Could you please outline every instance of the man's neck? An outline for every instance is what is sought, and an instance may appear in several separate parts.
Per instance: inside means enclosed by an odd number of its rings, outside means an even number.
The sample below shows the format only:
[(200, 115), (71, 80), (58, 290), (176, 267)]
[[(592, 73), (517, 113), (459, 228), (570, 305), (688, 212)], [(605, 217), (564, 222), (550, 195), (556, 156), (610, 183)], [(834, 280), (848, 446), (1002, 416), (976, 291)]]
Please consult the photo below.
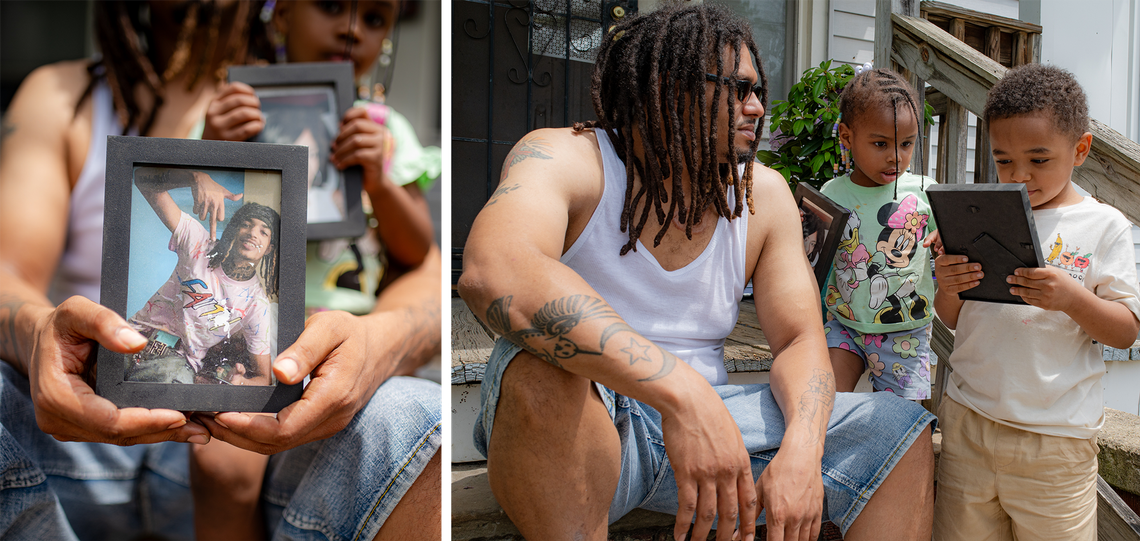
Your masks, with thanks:
[(233, 259), (228, 259), (222, 264), (223, 272), (230, 278), (239, 281), (244, 281), (252, 279), (256, 273), (255, 266), (252, 262), (245, 261), (237, 262)]

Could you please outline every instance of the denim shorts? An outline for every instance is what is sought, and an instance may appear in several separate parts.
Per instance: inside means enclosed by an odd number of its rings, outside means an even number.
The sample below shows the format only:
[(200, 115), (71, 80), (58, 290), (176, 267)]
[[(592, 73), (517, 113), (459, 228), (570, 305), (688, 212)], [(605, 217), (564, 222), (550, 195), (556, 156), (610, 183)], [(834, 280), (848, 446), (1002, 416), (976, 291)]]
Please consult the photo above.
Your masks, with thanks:
[(844, 325), (829, 314), (824, 326), (828, 347), (843, 349), (856, 354), (862, 359), (870, 381), (875, 391), (888, 391), (908, 400), (923, 400), (931, 398), (932, 362), (935, 358), (930, 347), (932, 327), (931, 323), (916, 329), (874, 334), (865, 334)]
[[(935, 418), (921, 406), (888, 393), (838, 393), (827, 432), (822, 467), (825, 496), (824, 517), (846, 531), (891, 470), (927, 426), (935, 424)], [(609, 511), (609, 521), (614, 522), (636, 507), (675, 515), (678, 507), (677, 487), (664, 446), (660, 414), (647, 405), (616, 393), (599, 384), (595, 384), (618, 432), (621, 444), (622, 469)], [(784, 418), (767, 384), (759, 385), (727, 385), (715, 387), (742, 432), (744, 443), (750, 454), (754, 480), (775, 456), (784, 432)], [(474, 426), (475, 446), (486, 457), (503, 374), (508, 364), (523, 349), (503, 339), (498, 339), (490, 356), (481, 387), (481, 410)], [(764, 523), (763, 512), (757, 523)]]
[[(135, 538), (194, 539), (192, 496), (189, 489), (188, 444), (172, 442), (124, 447), (106, 444), (57, 441), (37, 428), (27, 379), (5, 362), (0, 362), (0, 503), (0, 538), (15, 541), (46, 539), (131, 539)], [(262, 493), (267, 529), (275, 539), (373, 539), (387, 517), (442, 445), (440, 385), (426, 380), (400, 377), (387, 380), (345, 429), (330, 437), (270, 457)]]

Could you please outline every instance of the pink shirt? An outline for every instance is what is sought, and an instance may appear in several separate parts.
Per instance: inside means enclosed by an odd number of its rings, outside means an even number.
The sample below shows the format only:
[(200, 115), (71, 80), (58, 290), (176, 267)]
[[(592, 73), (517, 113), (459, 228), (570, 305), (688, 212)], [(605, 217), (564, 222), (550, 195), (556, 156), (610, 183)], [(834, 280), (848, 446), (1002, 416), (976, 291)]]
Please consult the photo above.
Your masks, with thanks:
[(178, 262), (170, 278), (130, 320), (136, 328), (145, 327), (161, 330), (181, 338), (179, 349), (196, 370), (201, 368), (203, 358), (209, 348), (240, 332), (244, 335), (249, 353), (257, 355), (268, 355), (273, 322), (270, 316), (270, 303), (258, 278), (241, 281), (228, 277), (220, 267), (211, 269), (207, 256), (217, 241), (209, 238), (209, 232), (195, 219), (183, 212), (170, 240), (169, 249), (177, 254)]

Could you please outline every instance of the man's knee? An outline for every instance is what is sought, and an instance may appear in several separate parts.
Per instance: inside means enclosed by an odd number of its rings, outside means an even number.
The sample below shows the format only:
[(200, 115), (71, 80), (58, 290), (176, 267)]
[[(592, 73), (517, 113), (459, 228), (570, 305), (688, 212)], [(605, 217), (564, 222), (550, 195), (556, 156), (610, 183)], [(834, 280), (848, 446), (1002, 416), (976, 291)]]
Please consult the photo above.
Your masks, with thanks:
[(504, 371), (500, 385), (500, 395), (496, 419), (501, 419), (505, 415), (526, 426), (538, 427), (556, 421), (559, 416), (575, 412), (588, 401), (593, 393), (591, 381), (541, 360), (529, 352), (520, 352)]

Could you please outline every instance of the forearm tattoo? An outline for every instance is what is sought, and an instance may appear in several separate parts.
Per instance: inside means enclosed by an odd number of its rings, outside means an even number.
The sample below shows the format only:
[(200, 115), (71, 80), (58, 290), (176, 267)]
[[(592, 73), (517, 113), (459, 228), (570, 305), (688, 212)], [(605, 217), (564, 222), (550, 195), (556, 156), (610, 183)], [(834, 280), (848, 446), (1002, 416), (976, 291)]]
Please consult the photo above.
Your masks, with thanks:
[(17, 315), (19, 311), (26, 303), (23, 299), (9, 294), (0, 295), (0, 357), (15, 362), (21, 358), (17, 332)]
[(800, 422), (807, 428), (812, 437), (807, 446), (818, 444), (826, 432), (826, 424), (825, 419), (832, 409), (835, 396), (835, 383), (833, 373), (820, 369), (815, 369), (811, 378), (808, 383), (808, 389), (801, 395), (800, 400), (799, 412), (801, 416)]
[[(632, 327), (621, 321), (616, 312), (603, 300), (585, 295), (573, 295), (552, 301), (546, 304), (531, 317), (530, 327), (516, 330), (512, 328), (509, 311), (513, 296), (508, 295), (493, 301), (486, 312), (486, 321), (492, 330), (556, 367), (565, 368), (560, 362), (581, 355), (601, 355), (610, 339), (619, 333), (626, 333), (632, 335), (625, 346), (619, 345), (619, 351), (628, 358), (630, 367), (642, 362), (653, 364), (661, 363), (658, 373), (638, 381), (654, 381), (670, 373), (675, 365), (675, 357), (638, 334)], [(571, 339), (568, 334), (582, 322), (607, 319), (619, 320), (606, 327), (602, 334), (596, 351)]]
[(548, 142), (539, 137), (532, 136), (518, 142), (509, 153), (504, 163), (500, 178), (500, 183), (507, 178), (512, 167), (529, 158), (534, 158), (546, 160), (552, 159), (551, 152), (552, 147)]
[(408, 363), (417, 364), (440, 352), (442, 328), (441, 312), (439, 296), (423, 301), (420, 306), (407, 307), (402, 310), (401, 314), (407, 326), (408, 332), (404, 339), (399, 341), (391, 356), (396, 360), (398, 366)]

